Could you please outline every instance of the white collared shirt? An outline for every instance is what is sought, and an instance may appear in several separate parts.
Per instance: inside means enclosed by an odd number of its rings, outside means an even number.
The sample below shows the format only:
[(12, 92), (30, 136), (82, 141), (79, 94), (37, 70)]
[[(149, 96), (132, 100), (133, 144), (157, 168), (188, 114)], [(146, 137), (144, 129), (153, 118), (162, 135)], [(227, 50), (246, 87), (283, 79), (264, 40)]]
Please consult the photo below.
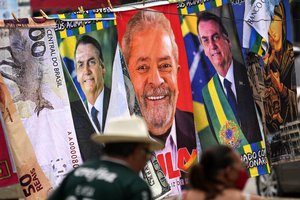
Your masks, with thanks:
[[(103, 89), (99, 95), (98, 96), (96, 100), (94, 105), (90, 104), (87, 100), (88, 104), (88, 109), (90, 117), (92, 118), (91, 114), (91, 110), (93, 106), (98, 110), (97, 118), (99, 122), (101, 128), (102, 126), (103, 128), (102, 123), (103, 108), (104, 94), (104, 87)], [(102, 132), (102, 130), (97, 130), (100, 132)]]
[(223, 90), (227, 96), (227, 92), (226, 89), (224, 85), (224, 80), (225, 78), (229, 81), (231, 82), (231, 88), (235, 96), (236, 100), (237, 100), (236, 88), (235, 85), (233, 67), (233, 62), (231, 62), (231, 64), (225, 77), (222, 76), (218, 73), (219, 78), (222, 86), (223, 88)]
[[(174, 119), (170, 133), (166, 140), (165, 144), (165, 148), (161, 150), (154, 152), (157, 154), (155, 155), (163, 154), (165, 155), (166, 153), (171, 152), (172, 164), (174, 170), (179, 170), (178, 165), (178, 152), (177, 141), (176, 130), (175, 119)], [(180, 176), (176, 178), (170, 179), (167, 174), (167, 178), (166, 176), (168, 182), (171, 187), (171, 191), (168, 196), (172, 196), (177, 195), (181, 193)]]

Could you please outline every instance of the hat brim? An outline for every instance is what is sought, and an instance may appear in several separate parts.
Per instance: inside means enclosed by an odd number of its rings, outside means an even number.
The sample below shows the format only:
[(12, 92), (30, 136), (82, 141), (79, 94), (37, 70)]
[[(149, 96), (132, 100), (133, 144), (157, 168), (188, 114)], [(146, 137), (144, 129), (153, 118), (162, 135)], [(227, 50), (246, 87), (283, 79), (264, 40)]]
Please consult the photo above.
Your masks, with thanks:
[(120, 135), (110, 135), (112, 134), (106, 135), (105, 134), (103, 135), (93, 134), (91, 137), (92, 140), (97, 143), (108, 143), (127, 142), (137, 142), (149, 144), (149, 147), (151, 151), (154, 151), (159, 150), (164, 148), (164, 145), (159, 141), (155, 140), (151, 138), (140, 137), (136, 137)]

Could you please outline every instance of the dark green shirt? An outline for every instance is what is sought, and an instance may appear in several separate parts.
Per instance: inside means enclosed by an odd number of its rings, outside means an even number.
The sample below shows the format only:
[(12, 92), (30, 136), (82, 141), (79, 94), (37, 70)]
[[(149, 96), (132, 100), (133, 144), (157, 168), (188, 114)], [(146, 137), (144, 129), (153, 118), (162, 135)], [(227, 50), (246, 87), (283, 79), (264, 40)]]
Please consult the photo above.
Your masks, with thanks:
[(106, 160), (99, 160), (95, 161), (86, 163), (69, 173), (65, 178), (61, 184), (53, 193), (47, 200), (58, 200), (62, 199), (69, 200), (94, 200), (98, 199), (105, 200), (147, 200), (151, 199), (151, 193), (149, 188), (145, 181), (135, 172), (126, 166), (119, 163)]

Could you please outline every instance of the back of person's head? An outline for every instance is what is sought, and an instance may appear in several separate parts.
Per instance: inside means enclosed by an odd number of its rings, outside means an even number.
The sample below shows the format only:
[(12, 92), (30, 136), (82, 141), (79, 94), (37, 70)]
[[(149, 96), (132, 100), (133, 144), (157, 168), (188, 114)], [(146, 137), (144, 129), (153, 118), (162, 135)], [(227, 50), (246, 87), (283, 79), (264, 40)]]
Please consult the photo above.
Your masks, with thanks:
[[(220, 28), (220, 31), (227, 37), (228, 37), (228, 33), (221, 20), (221, 18), (214, 14), (206, 11), (202, 12), (199, 12), (197, 15), (197, 26), (199, 26), (200, 21), (208, 21), (212, 20), (218, 24)], [(197, 28), (198, 36), (199, 34), (199, 28)]]
[(153, 151), (158, 150), (163, 148), (163, 144), (160, 142), (150, 137), (149, 134), (146, 123), (143, 118), (136, 116), (130, 116), (126, 117), (120, 117), (109, 120), (103, 134), (93, 134), (92, 137), (93, 140), (98, 143), (103, 143), (106, 145), (103, 149), (104, 153), (108, 156), (126, 162), (129, 168), (136, 172), (138, 172), (144, 168), (147, 162), (151, 157)]
[(90, 44), (92, 45), (98, 50), (99, 54), (99, 58), (102, 63), (104, 62), (102, 52), (101, 46), (97, 40), (92, 37), (87, 35), (83, 35), (83, 36), (79, 38), (76, 44), (75, 50), (75, 54), (76, 54), (77, 48), (80, 44)]
[(154, 30), (152, 29), (158, 26), (160, 26), (161, 27), (169, 34), (173, 49), (173, 54), (175, 58), (175, 59), (178, 63), (178, 47), (175, 41), (175, 38), (174, 33), (171, 27), (170, 21), (166, 18), (164, 14), (151, 9), (146, 9), (148, 10), (143, 10), (139, 11), (128, 21), (124, 35), (122, 39), (122, 48), (126, 62), (128, 63), (130, 55), (131, 45), (131, 43), (133, 39), (133, 35), (139, 32), (147, 29)]
[(230, 147), (223, 145), (220, 145), (211, 147), (205, 149), (201, 155), (200, 161), (197, 165), (193, 166), (190, 172), (189, 179), (190, 177), (190, 184), (192, 188), (200, 190), (206, 192), (206, 199), (212, 199), (222, 191), (222, 187), (226, 187), (226, 186), (219, 177), (221, 171), (229, 167), (230, 166), (234, 165), (235, 161), (234, 156), (234, 151)]
[(120, 157), (127, 157), (133, 153), (135, 149), (139, 144), (140, 143), (128, 142), (125, 142), (121, 143), (108, 143), (104, 146), (103, 150), (106, 155)]

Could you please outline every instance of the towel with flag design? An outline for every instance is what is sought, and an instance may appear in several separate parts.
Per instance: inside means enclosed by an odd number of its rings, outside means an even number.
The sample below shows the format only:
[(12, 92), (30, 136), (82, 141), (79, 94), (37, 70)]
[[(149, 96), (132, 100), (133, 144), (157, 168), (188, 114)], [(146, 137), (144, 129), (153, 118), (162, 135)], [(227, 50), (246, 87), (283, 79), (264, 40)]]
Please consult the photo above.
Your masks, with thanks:
[[(204, 3), (192, 1), (197, 5), (192, 5), (189, 1), (182, 3), (178, 3), (178, 9), (181, 16), (181, 27), (184, 38), (188, 60), (190, 77), (191, 81), (193, 98), (194, 112), (196, 127), (202, 148), (217, 144), (226, 144), (232, 146), (240, 153), (242, 157), (246, 154), (243, 149), (249, 143), (240, 126), (240, 121), (236, 119), (234, 114), (220, 85), (215, 69), (209, 59), (204, 52), (204, 47), (200, 44), (198, 36), (197, 13), (208, 11), (220, 16), (224, 26), (229, 33), (229, 39), (231, 42), (232, 47), (231, 48), (234, 58), (239, 60), (240, 63), (243, 63), (243, 59), (240, 47), (236, 36), (235, 25), (231, 19), (233, 15), (228, 1), (205, 1)], [(250, 176), (255, 176), (270, 172), (267, 170), (261, 170), (257, 173), (252, 169), (259, 167), (268, 168), (268, 163), (259, 162), (261, 163), (257, 166), (251, 165), (253, 166), (248, 165), (248, 171)], [(260, 146), (256, 148), (260, 151), (265, 151), (265, 146)], [(260, 154), (262, 159), (266, 159), (266, 154)], [(237, 85), (244, 85), (244, 83), (238, 82)], [(259, 131), (252, 134), (261, 134)], [(206, 116), (209, 112), (209, 118)]]

